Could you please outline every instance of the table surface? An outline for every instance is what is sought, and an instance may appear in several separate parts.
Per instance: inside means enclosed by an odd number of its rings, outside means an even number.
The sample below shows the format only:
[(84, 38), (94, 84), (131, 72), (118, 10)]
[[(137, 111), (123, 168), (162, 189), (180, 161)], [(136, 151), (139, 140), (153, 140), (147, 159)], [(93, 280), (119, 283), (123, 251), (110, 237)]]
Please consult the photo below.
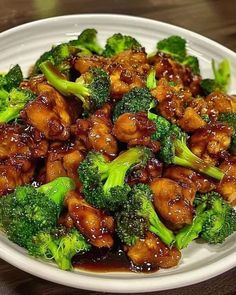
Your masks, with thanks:
[[(236, 8), (236, 1), (228, 0), (197, 0), (193, 1), (189, 0), (129, 0), (40, 0), (0, 0), (0, 32), (15, 26), (31, 21), (48, 17), (68, 14), (93, 13), (110, 13), (127, 14), (146, 17), (157, 20), (166, 22), (183, 27), (201, 34), (214, 40), (235, 51), (236, 51), (236, 20), (235, 16)], [(75, 294), (94, 295), (101, 293), (70, 288), (55, 284), (35, 277), (15, 268), (2, 260), (0, 260), (0, 295), (30, 295), (47, 294), (54, 295)], [(207, 281), (191, 286), (173, 290), (154, 293), (169, 295), (177, 294), (182, 295), (206, 294), (225, 295), (236, 294), (236, 286), (235, 282), (236, 272), (236, 267), (226, 273)]]

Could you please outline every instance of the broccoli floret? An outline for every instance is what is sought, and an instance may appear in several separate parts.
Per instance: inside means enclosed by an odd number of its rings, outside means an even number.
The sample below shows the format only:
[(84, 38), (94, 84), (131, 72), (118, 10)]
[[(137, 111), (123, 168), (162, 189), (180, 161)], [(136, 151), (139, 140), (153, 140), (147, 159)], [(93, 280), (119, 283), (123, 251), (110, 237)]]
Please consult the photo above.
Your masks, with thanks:
[(195, 75), (200, 75), (200, 71), (199, 62), (197, 58), (198, 57), (192, 56), (187, 56), (182, 62), (181, 64), (190, 68)]
[(157, 43), (157, 50), (171, 56), (173, 58), (180, 61), (184, 60), (184, 57), (185, 59), (187, 53), (186, 50), (186, 40), (178, 36), (171, 36), (162, 40)]
[(219, 91), (226, 92), (228, 88), (230, 79), (230, 64), (228, 60), (224, 59), (219, 64), (217, 69), (216, 65), (215, 60), (212, 60), (212, 68), (214, 76), (214, 79), (203, 79), (200, 84), (203, 92), (206, 96), (215, 91)]
[(10, 69), (8, 73), (0, 75), (0, 123), (5, 123), (10, 121), (18, 117), (20, 112), (29, 101), (35, 98), (35, 95), (29, 90), (18, 88), (23, 79), (23, 75), (20, 67), (17, 65)]
[(139, 238), (144, 238), (148, 230), (159, 236), (164, 243), (169, 246), (172, 245), (175, 239), (174, 234), (162, 223), (157, 214), (153, 206), (152, 201), (152, 193), (148, 185), (143, 184), (139, 184), (135, 186), (133, 186), (127, 201), (124, 205), (124, 207), (121, 212), (118, 212), (116, 217), (117, 223), (117, 231), (118, 235), (123, 243), (127, 245), (134, 245)]
[(163, 117), (150, 111), (156, 104), (156, 102), (151, 95), (147, 88), (138, 88), (136, 87), (124, 95), (122, 99), (115, 105), (113, 113), (113, 121), (116, 121), (119, 116), (125, 113), (147, 112), (148, 118), (154, 122), (156, 126), (156, 131), (152, 134), (151, 139), (156, 141), (160, 141), (161, 147), (159, 155), (162, 161), (167, 164), (174, 164), (194, 169), (219, 180), (224, 177), (224, 173), (218, 168), (208, 165), (201, 159), (192, 153), (186, 144), (187, 134), (180, 129), (177, 125), (171, 123)]
[(146, 112), (151, 108), (155, 107), (156, 103), (156, 102), (153, 98), (150, 92), (147, 88), (141, 88), (135, 87), (130, 90), (130, 91), (123, 95), (122, 99), (118, 102), (116, 104), (113, 111), (113, 122), (115, 122), (118, 118), (118, 117), (124, 113), (129, 113)]
[(96, 29), (85, 29), (78, 37), (78, 39), (69, 41), (68, 43), (63, 43), (52, 47), (52, 49), (48, 51), (43, 53), (36, 62), (32, 71), (31, 75), (33, 76), (37, 75), (41, 73), (40, 64), (46, 61), (49, 61), (58, 68), (58, 70), (62, 72), (68, 76), (71, 68), (71, 58), (78, 55), (80, 56), (84, 55), (101, 54), (103, 50), (99, 44), (96, 37), (97, 33)]
[(227, 112), (219, 114), (218, 119), (218, 121), (226, 123), (231, 126), (236, 130), (236, 113), (230, 112)]
[(213, 191), (205, 194), (198, 194), (195, 200), (196, 210), (196, 214), (191, 225), (187, 225), (182, 229), (179, 232), (176, 236), (176, 246), (180, 249), (187, 247), (190, 242), (200, 236), (209, 243), (214, 244), (221, 243), (236, 230), (236, 213), (235, 209), (230, 206), (218, 193)]
[(157, 84), (156, 77), (156, 70), (154, 69), (152, 69), (149, 73), (147, 77), (146, 85), (149, 90), (151, 90), (155, 88), (156, 88)]
[(127, 198), (128, 192), (130, 191), (130, 187), (125, 182), (125, 178), (128, 170), (129, 170), (135, 165), (145, 165), (151, 156), (151, 153), (149, 149), (141, 147), (134, 147), (122, 153), (111, 162), (106, 161), (101, 153), (89, 152), (85, 160), (80, 163), (78, 170), (79, 176), (83, 186), (83, 191), (85, 198), (89, 203), (98, 208), (104, 208), (111, 211), (116, 210)]
[(158, 51), (162, 52), (170, 56), (175, 60), (181, 64), (185, 66), (187, 66), (191, 69), (193, 73), (199, 75), (200, 73), (199, 63), (197, 58), (193, 56), (187, 55), (186, 46), (186, 40), (178, 36), (171, 36), (167, 38), (162, 40), (157, 43), (157, 47)]
[(33, 236), (34, 236), (39, 232), (45, 230), (49, 230), (56, 225), (57, 218), (63, 207), (64, 198), (67, 192), (75, 188), (74, 182), (69, 177), (60, 177), (53, 181), (37, 188), (30, 186), (25, 186), (17, 187), (15, 191), (9, 195), (5, 196), (0, 199), (0, 222), (1, 226), (6, 233), (9, 239), (21, 246), (25, 247), (27, 250), (31, 245)]
[(31, 76), (35, 76), (41, 74), (41, 71), (39, 65), (40, 67), (40, 64), (46, 61), (49, 61), (53, 63), (54, 65), (54, 60), (52, 54), (52, 50), (48, 51), (47, 51), (42, 54), (37, 60), (34, 65), (32, 70), (30, 74)]
[(88, 111), (92, 111), (99, 108), (108, 101), (110, 93), (110, 79), (108, 74), (104, 70), (95, 67), (90, 69), (90, 70), (79, 78), (74, 82), (68, 81), (63, 74), (59, 72), (57, 68), (50, 62), (46, 61), (41, 64), (40, 67), (41, 70), (50, 84), (54, 87), (61, 93), (66, 96), (74, 95), (82, 101), (84, 109)]
[(152, 121), (156, 123), (156, 132), (152, 135), (152, 139), (160, 141), (161, 147), (160, 151), (159, 156), (164, 163), (169, 164), (174, 164), (182, 166), (191, 168), (197, 171), (201, 172), (218, 180), (220, 180), (224, 177), (224, 173), (216, 167), (207, 164), (200, 158), (193, 154), (186, 144), (187, 134), (180, 129), (177, 125), (171, 123), (163, 117), (149, 112), (148, 116)]
[(97, 38), (97, 33), (96, 29), (86, 29), (79, 35), (77, 40), (73, 40), (69, 42), (69, 44), (76, 47), (76, 48), (85, 49), (94, 54), (101, 55), (103, 51), (102, 47), (99, 44)]
[(138, 49), (142, 48), (142, 45), (134, 38), (130, 36), (124, 35), (120, 34), (122, 33), (117, 33), (108, 38), (103, 53), (102, 53), (104, 57), (111, 57), (124, 51), (131, 49)]
[(19, 87), (19, 86), (23, 79), (23, 75), (20, 66), (17, 64), (9, 70), (7, 74), (1, 74), (0, 77), (0, 99), (2, 104), (2, 100), (7, 99), (9, 91), (15, 88)]
[(31, 91), (27, 89), (15, 88), (13, 88), (8, 94), (6, 98), (1, 102), (3, 102), (0, 107), (0, 123), (6, 123), (12, 120), (17, 118), (19, 116), (20, 112), (28, 102), (34, 99), (35, 99), (36, 95)]
[(23, 79), (23, 74), (21, 69), (19, 65), (17, 64), (9, 70), (9, 71), (5, 76), (6, 83), (4, 89), (9, 92), (12, 88), (15, 88), (19, 86)]
[(88, 251), (92, 247), (86, 241), (80, 232), (74, 228), (70, 229), (68, 233), (65, 228), (63, 233), (61, 233), (62, 229), (60, 228), (59, 236), (55, 234), (56, 230), (53, 230), (53, 232), (48, 232), (46, 231), (40, 232), (35, 236), (33, 237), (33, 241), (31, 246), (29, 249), (29, 254), (36, 257), (45, 259), (54, 260), (60, 269), (64, 270), (68, 270), (72, 269), (71, 259), (76, 253)]

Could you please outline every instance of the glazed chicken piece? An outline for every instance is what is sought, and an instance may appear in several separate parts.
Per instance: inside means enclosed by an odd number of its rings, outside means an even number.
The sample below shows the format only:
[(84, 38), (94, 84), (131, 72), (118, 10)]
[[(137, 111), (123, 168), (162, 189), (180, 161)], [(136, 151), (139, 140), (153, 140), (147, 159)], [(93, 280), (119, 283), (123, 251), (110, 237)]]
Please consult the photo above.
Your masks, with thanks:
[(11, 191), (17, 186), (32, 182), (33, 177), (35, 168), (35, 163), (34, 159), (38, 158), (42, 158), (46, 156), (48, 148), (48, 143), (40, 132), (33, 128), (29, 126), (25, 126), (16, 124), (0, 124), (0, 196)]
[(10, 158), (6, 160), (0, 160), (0, 196), (4, 195), (10, 192), (16, 188), (18, 186), (26, 184), (31, 182), (34, 174), (34, 171), (35, 167), (33, 163), (26, 158), (20, 155), (19, 157), (15, 156)]
[(201, 116), (208, 116), (211, 121), (216, 121), (218, 116), (220, 113), (231, 112), (236, 112), (236, 103), (235, 96), (231, 96), (218, 91), (216, 91), (207, 96), (207, 98), (203, 98), (199, 97), (194, 99), (190, 102), (188, 106), (192, 108)]
[(81, 119), (77, 120), (76, 125), (72, 125), (71, 131), (77, 139), (81, 141), (88, 150), (92, 149), (99, 152), (103, 153), (108, 156), (113, 157), (117, 156), (118, 150), (117, 139), (113, 136), (112, 131), (113, 126), (110, 119), (111, 105), (107, 104), (102, 107), (104, 108), (98, 110), (91, 116), (87, 119)]
[(155, 125), (152, 121), (147, 118), (147, 114), (141, 112), (135, 114), (129, 113), (125, 113), (118, 117), (115, 123), (112, 131), (115, 137), (120, 141), (126, 143), (130, 146), (137, 145), (144, 145), (150, 148), (156, 153), (160, 148), (159, 142), (151, 140), (150, 136), (154, 133), (156, 129)]
[(135, 50), (128, 50), (120, 53), (111, 58), (111, 62), (106, 68), (106, 69), (110, 76), (111, 82), (111, 93), (113, 97), (121, 97), (125, 93), (126, 93), (135, 87), (145, 87), (147, 74), (149, 72), (150, 66), (148, 63), (147, 56), (146, 52), (142, 49), (137, 49)]
[(75, 182), (78, 188), (80, 187), (80, 183), (78, 174), (77, 170), (80, 162), (84, 159), (83, 153), (84, 152), (80, 150), (80, 146), (76, 142), (72, 143), (63, 144), (59, 142), (56, 142), (51, 144), (46, 162), (46, 182), (49, 182), (59, 177), (66, 176), (72, 178)]
[(173, 81), (179, 84), (180, 83), (184, 86), (189, 88), (192, 94), (195, 96), (200, 93), (200, 83), (201, 79), (199, 75), (194, 75), (190, 68), (183, 66), (164, 54), (159, 52), (155, 56), (150, 58), (150, 62), (154, 67), (156, 71), (156, 77), (159, 81), (162, 77), (169, 81)]
[(206, 100), (207, 106), (208, 104), (208, 109), (213, 110), (217, 113), (234, 112), (236, 112), (236, 101), (235, 96), (231, 96), (218, 91), (216, 91), (207, 96)]
[(234, 206), (236, 205), (236, 156), (233, 156), (228, 159), (222, 162), (219, 167), (226, 175), (221, 182), (219, 182), (217, 186), (217, 190), (224, 198), (226, 200), (231, 204)]
[(216, 165), (219, 159), (225, 157), (226, 150), (230, 147), (231, 137), (233, 133), (233, 129), (227, 125), (220, 123), (215, 124), (207, 125), (205, 127), (201, 128), (194, 132), (192, 136), (190, 137), (189, 146), (192, 152), (196, 155), (202, 159), (207, 163), (214, 165)]
[(169, 248), (156, 236), (152, 232), (148, 232), (145, 239), (141, 239), (137, 241), (134, 245), (126, 248), (127, 254), (129, 258), (135, 266), (145, 270), (149, 269), (155, 269), (159, 267), (164, 268), (168, 268), (176, 266), (179, 262), (181, 258), (181, 252), (177, 249), (175, 247)]
[(29, 158), (35, 158), (44, 157), (47, 153), (48, 147), (48, 143), (45, 139), (43, 135), (37, 130), (29, 126), (25, 126), (16, 124), (0, 124), (0, 159), (5, 159), (11, 157), (15, 155), (23, 155)]
[(187, 107), (184, 111), (182, 118), (179, 119), (177, 123), (184, 131), (188, 132), (192, 132), (206, 125), (206, 123), (201, 117), (193, 108), (189, 107)]
[(148, 64), (147, 55), (141, 48), (136, 50), (128, 50), (120, 53), (111, 58), (98, 57), (94, 56), (88, 57), (81, 57), (75, 60), (74, 68), (82, 74), (89, 70), (90, 67), (100, 67), (107, 71), (110, 76), (111, 82), (111, 94), (113, 98), (119, 98), (134, 87), (144, 87), (146, 82), (146, 77), (151, 65)]
[(216, 185), (205, 177), (199, 173), (188, 168), (183, 167), (179, 166), (169, 166), (164, 172), (163, 176), (167, 178), (171, 179), (175, 181), (181, 186), (184, 198), (188, 200), (192, 205), (197, 191), (203, 193), (205, 193), (215, 189)]
[(84, 56), (76, 58), (74, 62), (74, 66), (75, 70), (82, 74), (86, 73), (91, 67), (97, 67), (105, 69), (108, 64), (110, 63), (110, 60), (111, 59), (100, 56), (93, 55), (91, 56)]
[(83, 199), (81, 195), (73, 191), (72, 191), (67, 194), (66, 202), (68, 209), (69, 214), (75, 225), (78, 229), (88, 240), (91, 244), (99, 248), (104, 247), (108, 247), (108, 248), (112, 247), (114, 242), (112, 237), (114, 230), (114, 219), (103, 211), (92, 207)]
[(36, 128), (43, 133), (46, 138), (50, 140), (56, 140), (65, 141), (69, 138), (70, 134), (71, 117), (68, 110), (68, 106), (66, 101), (54, 88), (47, 84), (43, 83), (37, 84), (37, 89), (38, 97), (27, 105), (21, 113), (21, 116), (24, 121)]
[(174, 85), (174, 86), (168, 82), (165, 78), (163, 78), (158, 81), (158, 84), (156, 88), (151, 91), (152, 95), (157, 99), (158, 103), (157, 107), (157, 111), (164, 117), (169, 120), (173, 123), (177, 123), (179, 119), (180, 119), (184, 116), (186, 105), (192, 100), (192, 96), (191, 92), (187, 89), (184, 89), (181, 85), (181, 84)]
[(193, 208), (189, 199), (185, 198), (182, 187), (176, 182), (170, 179), (166, 178), (159, 178), (151, 182), (150, 186), (153, 192), (154, 206), (160, 215), (167, 223), (167, 225), (174, 229), (178, 229), (182, 227), (186, 224), (191, 224), (193, 217)]
[(162, 162), (155, 158), (151, 158), (147, 163), (146, 167), (142, 168), (138, 167), (139, 168), (134, 167), (130, 173), (129, 173), (127, 181), (130, 186), (140, 183), (144, 183), (147, 184), (153, 181), (153, 180), (162, 176), (163, 164)]

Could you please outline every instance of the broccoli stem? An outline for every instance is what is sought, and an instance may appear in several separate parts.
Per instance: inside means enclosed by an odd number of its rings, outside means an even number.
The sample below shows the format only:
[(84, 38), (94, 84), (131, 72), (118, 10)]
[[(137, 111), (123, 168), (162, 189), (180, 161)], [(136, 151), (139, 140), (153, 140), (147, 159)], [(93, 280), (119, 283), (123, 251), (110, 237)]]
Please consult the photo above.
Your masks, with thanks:
[(2, 89), (0, 89), (0, 99), (5, 100), (7, 100), (9, 96), (9, 94), (6, 90)]
[(38, 191), (45, 194), (60, 207), (63, 205), (64, 197), (65, 199), (65, 194), (69, 191), (75, 189), (75, 185), (73, 180), (71, 178), (65, 177), (60, 177), (56, 179), (37, 188)]
[(47, 245), (48, 250), (51, 252), (52, 258), (53, 259), (54, 259), (56, 263), (59, 267), (59, 268), (63, 270), (67, 270), (71, 269), (71, 262), (68, 258), (61, 254), (60, 250), (58, 249), (58, 245), (53, 241), (50, 235), (49, 236), (48, 238), (50, 239)]
[(149, 230), (155, 234), (160, 237), (160, 238), (166, 245), (171, 246), (175, 240), (175, 237), (172, 231), (165, 227), (155, 212), (153, 212), (154, 214), (151, 213), (150, 216), (150, 224)]
[(109, 194), (111, 188), (115, 186), (122, 186), (124, 185), (126, 173), (128, 169), (128, 167), (120, 167), (119, 170), (113, 170), (113, 173), (110, 173), (103, 187), (103, 191), (108, 194)]
[(201, 232), (208, 215), (208, 213), (204, 212), (204, 211), (206, 207), (206, 202), (202, 202), (196, 209), (196, 215), (194, 218), (192, 223), (186, 226), (180, 230), (176, 236), (176, 245), (178, 249), (182, 249), (187, 247), (194, 239), (198, 238), (198, 237)]
[(66, 96), (74, 95), (79, 98), (82, 102), (85, 109), (89, 109), (89, 102), (84, 99), (84, 95), (86, 98), (89, 94), (89, 92), (88, 88), (81, 83), (68, 81), (64, 75), (60, 73), (54, 65), (49, 61), (46, 61), (40, 64), (40, 68), (42, 72), (45, 76), (50, 84), (54, 87), (62, 94)]
[(144, 152), (143, 149), (137, 148), (130, 148), (130, 149), (126, 151), (120, 155), (114, 160), (109, 164), (109, 171), (112, 173), (108, 173), (109, 175), (103, 187), (103, 189), (105, 193), (109, 193), (110, 189), (115, 186), (123, 186), (125, 179), (126, 174), (129, 168), (138, 163), (141, 161)]
[(209, 165), (205, 163), (202, 159), (198, 157), (194, 154), (191, 151), (183, 140), (176, 139), (174, 143), (175, 149), (175, 154), (176, 154), (173, 159), (173, 164), (195, 169), (196, 170), (214, 178), (218, 180), (221, 180), (224, 176), (225, 174), (219, 169), (215, 167)]
[(12, 120), (18, 117), (19, 116), (19, 112), (22, 108), (18, 106), (16, 107), (9, 107), (4, 110), (5, 111), (0, 112), (0, 123), (2, 122), (7, 123)]

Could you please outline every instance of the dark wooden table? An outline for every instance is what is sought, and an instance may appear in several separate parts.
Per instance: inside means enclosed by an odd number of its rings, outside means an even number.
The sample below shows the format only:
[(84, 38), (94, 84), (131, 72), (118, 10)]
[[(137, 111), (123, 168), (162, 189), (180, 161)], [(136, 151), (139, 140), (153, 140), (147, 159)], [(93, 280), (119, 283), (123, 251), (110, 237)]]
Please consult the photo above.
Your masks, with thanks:
[[(110, 13), (127, 14), (147, 17), (177, 25), (199, 33), (212, 39), (235, 51), (236, 51), (236, 1), (227, 0), (163, 0), (87, 0), (0, 0), (0, 32), (12, 27), (31, 21), (48, 17), (67, 14), (92, 13)], [(94, 295), (101, 293), (73, 289), (42, 280), (17, 269), (0, 259), (0, 295), (37, 295), (41, 294), (60, 295), (75, 294)], [(236, 294), (236, 267), (234, 269), (217, 277), (199, 284), (183, 288), (155, 293), (169, 295), (177, 294), (186, 295), (202, 295), (213, 294), (225, 295)]]

